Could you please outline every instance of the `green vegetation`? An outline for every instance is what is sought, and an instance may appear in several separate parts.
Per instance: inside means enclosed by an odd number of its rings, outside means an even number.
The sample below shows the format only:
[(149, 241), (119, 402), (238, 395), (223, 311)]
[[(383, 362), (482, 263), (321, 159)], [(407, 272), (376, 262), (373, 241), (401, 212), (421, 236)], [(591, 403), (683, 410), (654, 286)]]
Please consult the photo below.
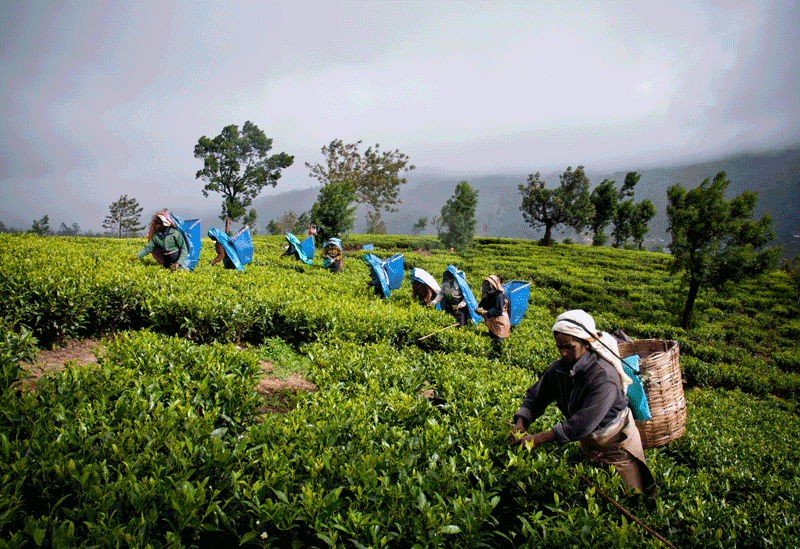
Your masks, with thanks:
[(272, 139), (267, 137), (254, 123), (246, 121), (240, 133), (238, 126), (232, 125), (224, 127), (221, 133), (212, 139), (202, 135), (194, 149), (194, 157), (203, 160), (204, 167), (196, 172), (196, 179), (207, 181), (202, 192), (206, 198), (211, 191), (223, 194), (222, 210), (219, 218), (225, 221), (225, 232), (230, 235), (230, 223), (248, 215), (247, 209), (266, 184), (276, 186), (282, 170), (292, 165), (294, 157), (283, 152), (267, 156), (272, 147)]
[[(345, 270), (334, 277), (320, 266), (280, 259), (282, 236), (256, 236), (254, 261), (245, 272), (205, 268), (214, 248), (205, 239), (196, 273), (165, 271), (149, 260), (131, 266), (124, 260), (141, 246), (141, 241), (0, 235), (0, 306), (3, 379), (0, 412), (0, 547), (46, 546), (163, 547), (245, 546), (250, 547), (520, 547), (662, 547), (661, 543), (629, 521), (580, 479), (582, 474), (678, 547), (796, 547), (800, 538), (800, 447), (796, 428), (800, 390), (800, 308), (789, 276), (782, 271), (718, 291), (710, 288), (697, 297), (692, 333), (679, 328), (685, 288), (669, 271), (670, 256), (645, 252), (481, 237), (462, 257), (441, 249), (433, 236), (350, 235), (345, 238)], [(646, 452), (662, 493), (651, 510), (612, 473), (585, 464), (575, 444), (520, 453), (507, 448), (509, 423), (525, 390), (556, 355), (549, 329), (559, 311), (580, 307), (593, 314), (600, 329), (621, 328), (634, 338), (673, 338), (680, 342), (688, 412), (686, 434), (668, 446)], [(359, 246), (373, 242), (380, 257), (403, 252), (406, 271), (419, 266), (437, 276), (452, 262), (475, 284), (488, 274), (532, 282), (528, 311), (496, 358), (482, 324), (418, 339), (452, 322), (448, 315), (414, 304), (408, 283), (380, 301), (364, 283), (369, 277)], [(34, 353), (33, 336), (43, 348), (67, 339), (114, 333), (96, 366), (72, 365), (41, 380), (34, 392), (21, 389), (19, 362)], [(280, 372), (303, 371), (319, 390), (294, 396), (291, 412), (261, 416), (258, 360), (275, 361)], [(560, 419), (553, 406), (533, 427), (546, 428)]]

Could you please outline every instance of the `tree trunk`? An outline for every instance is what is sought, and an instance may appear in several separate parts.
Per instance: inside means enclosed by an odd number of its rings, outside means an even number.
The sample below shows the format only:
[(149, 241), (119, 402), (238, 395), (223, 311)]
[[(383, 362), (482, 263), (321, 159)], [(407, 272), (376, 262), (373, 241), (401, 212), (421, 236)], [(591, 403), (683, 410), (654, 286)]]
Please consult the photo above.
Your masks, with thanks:
[(231, 219), (230, 217), (226, 217), (225, 224), (225, 233), (230, 236), (231, 235), (230, 228), (231, 223)]
[(545, 234), (542, 240), (542, 245), (544, 246), (548, 246), (550, 245), (551, 237), (551, 233), (552, 225), (546, 223), (545, 228)]
[(693, 307), (697, 296), (700, 285), (700, 281), (696, 279), (691, 279), (690, 282), (689, 292), (687, 298), (681, 322), (681, 326), (684, 330), (688, 330), (693, 311)]

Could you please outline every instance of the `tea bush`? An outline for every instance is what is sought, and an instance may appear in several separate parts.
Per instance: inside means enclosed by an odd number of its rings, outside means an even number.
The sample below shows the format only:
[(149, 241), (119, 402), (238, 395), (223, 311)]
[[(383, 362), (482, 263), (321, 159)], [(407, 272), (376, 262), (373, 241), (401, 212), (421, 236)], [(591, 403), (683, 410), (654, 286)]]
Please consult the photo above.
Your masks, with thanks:
[[(583, 477), (624, 505), (679, 547), (797, 547), (800, 500), (797, 443), (797, 303), (787, 298), (785, 274), (772, 273), (761, 282), (704, 291), (697, 303), (696, 324), (689, 332), (676, 327), (686, 290), (668, 272), (666, 255), (570, 245), (539, 246), (529, 241), (481, 238), (463, 257), (438, 248), (434, 238), (354, 235), (346, 240), (345, 271), (336, 275), (280, 257), (283, 237), (256, 236), (254, 260), (243, 273), (208, 267), (213, 247), (205, 240), (196, 272), (167, 272), (150, 261), (127, 264), (143, 241), (0, 235), (1, 356), (6, 380), (0, 401), (0, 547), (48, 546), (195, 547), (213, 546), (310, 547), (515, 547), (519, 546), (658, 547), (662, 544), (618, 513)], [(575, 444), (519, 452), (508, 448), (510, 422), (525, 390), (556, 355), (550, 331), (556, 314), (573, 306), (588, 310), (602, 329), (621, 328), (633, 337), (679, 340), (688, 412), (686, 434), (666, 447), (646, 451), (662, 494), (652, 511), (610, 471), (585, 464)], [(419, 339), (452, 323), (448, 315), (413, 303), (407, 281), (385, 301), (374, 295), (359, 246), (373, 242), (380, 257), (403, 252), (405, 272), (418, 265), (438, 277), (450, 263), (464, 270), (475, 292), (486, 274), (533, 282), (526, 316), (499, 350), (488, 340), (484, 323)], [(111, 335), (96, 366), (72, 365), (39, 381), (34, 392), (22, 389), (19, 363), (35, 354), (34, 344), (49, 346), (68, 338)], [(259, 416), (258, 360), (279, 362), (285, 372), (300, 370), (319, 390), (296, 395), (289, 413)], [(531, 428), (544, 430), (561, 419), (552, 406)]]

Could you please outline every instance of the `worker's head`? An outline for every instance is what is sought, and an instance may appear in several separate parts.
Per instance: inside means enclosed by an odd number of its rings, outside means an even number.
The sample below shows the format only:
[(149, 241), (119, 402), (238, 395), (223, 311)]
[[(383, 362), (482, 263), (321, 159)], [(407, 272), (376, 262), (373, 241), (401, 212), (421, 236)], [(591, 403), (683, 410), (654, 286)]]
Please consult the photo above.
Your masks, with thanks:
[(165, 231), (167, 227), (172, 226), (172, 222), (170, 219), (169, 215), (166, 211), (162, 211), (156, 213), (153, 217), (151, 223), (148, 233), (147, 240), (151, 240), (156, 233)]
[(569, 364), (574, 364), (587, 350), (590, 347), (586, 341), (571, 335), (558, 332), (554, 332), (555, 342), (563, 361)]
[(579, 359), (587, 350), (592, 348), (590, 341), (594, 341), (598, 335), (594, 320), (589, 314), (582, 310), (577, 309), (562, 313), (557, 319), (552, 329), (560, 354), (565, 361), (573, 363)]
[(482, 296), (490, 295), (495, 294), (499, 292), (504, 292), (499, 277), (495, 275), (488, 275), (483, 281), (482, 292)]

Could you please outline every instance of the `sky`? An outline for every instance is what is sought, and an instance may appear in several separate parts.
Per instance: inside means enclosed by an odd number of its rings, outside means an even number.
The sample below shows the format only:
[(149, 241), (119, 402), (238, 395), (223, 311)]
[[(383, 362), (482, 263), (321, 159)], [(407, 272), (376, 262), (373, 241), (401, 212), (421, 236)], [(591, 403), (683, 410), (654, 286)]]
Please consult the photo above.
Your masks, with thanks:
[(443, 2), (163, 1), (47, 1), (3, 2), (0, 23), (0, 222), (25, 228), (46, 214), (54, 231), (62, 221), (99, 232), (110, 204), (124, 194), (137, 199), (148, 216), (164, 206), (179, 212), (222, 202), (219, 194), (202, 197), (203, 181), (194, 177), (203, 162), (192, 154), (200, 136), (216, 137), (226, 125), (253, 122), (273, 141), (272, 152), (294, 155), (294, 163), (263, 196), (316, 186), (305, 164), (323, 162), (321, 148), (335, 139), (403, 152), (418, 170), (474, 175), (545, 172), (583, 164), (588, 169), (634, 169), (744, 151), (764, 151), (800, 143), (800, 8), (797, 1), (732, 2), (678, 1)]

